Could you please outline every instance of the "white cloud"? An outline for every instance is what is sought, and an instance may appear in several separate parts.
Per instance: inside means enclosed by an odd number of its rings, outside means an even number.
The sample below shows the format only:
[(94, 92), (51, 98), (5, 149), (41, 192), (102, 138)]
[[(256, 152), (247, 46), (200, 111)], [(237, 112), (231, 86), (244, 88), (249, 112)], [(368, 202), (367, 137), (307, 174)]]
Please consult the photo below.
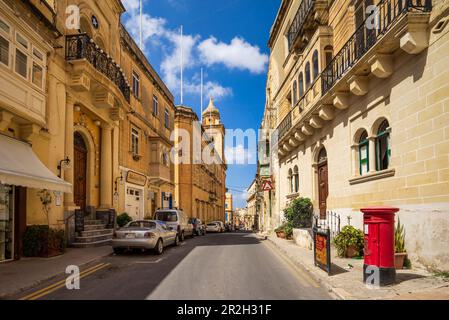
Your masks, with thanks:
[(234, 147), (228, 146), (227, 146), (225, 150), (225, 157), (228, 164), (232, 165), (239, 164), (237, 165), (249, 164), (253, 164), (251, 163), (255, 160), (253, 154), (249, 149), (245, 149), (245, 147), (241, 144), (238, 145)]
[(265, 72), (268, 61), (268, 55), (261, 53), (260, 48), (256, 46), (253, 46), (244, 39), (239, 37), (235, 37), (230, 44), (219, 42), (215, 37), (211, 37), (203, 41), (198, 46), (200, 53), (201, 59), (209, 65), (222, 64), (231, 69), (247, 70), (253, 73), (258, 74)]

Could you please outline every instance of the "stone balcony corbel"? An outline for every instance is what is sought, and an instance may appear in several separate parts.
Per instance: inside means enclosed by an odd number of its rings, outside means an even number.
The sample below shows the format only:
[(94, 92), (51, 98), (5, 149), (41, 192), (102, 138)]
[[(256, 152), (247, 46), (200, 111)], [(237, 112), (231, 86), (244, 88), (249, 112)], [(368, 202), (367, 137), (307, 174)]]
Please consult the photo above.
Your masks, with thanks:
[(124, 110), (118, 107), (115, 107), (110, 109), (109, 115), (111, 119), (111, 120), (116, 121), (121, 121), (125, 119)]
[(390, 77), (393, 74), (394, 70), (394, 63), (393, 56), (390, 54), (375, 54), (372, 58), (368, 60), (368, 62), (371, 66), (371, 72), (377, 77), (383, 79)]
[(90, 90), (90, 85), (91, 81), (89, 76), (83, 72), (78, 72), (80, 73), (73, 73), (71, 77), (71, 81), (70, 85), (72, 89), (78, 92), (85, 92)]
[(369, 82), (367, 76), (362, 76), (354, 75), (349, 78), (348, 82), (350, 89), (351, 93), (352, 93), (357, 96), (363, 96), (367, 94), (368, 92), (369, 86)]
[(430, 17), (430, 13), (414, 12), (409, 12), (407, 15), (407, 24), (405, 28), (399, 32), (398, 31), (397, 37), (400, 37), (400, 47), (406, 52), (413, 55), (421, 53), (424, 50), (429, 46), (429, 36), (428, 28)]
[(310, 126), (316, 129), (318, 129), (322, 128), (324, 124), (323, 123), (322, 119), (318, 116), (317, 115), (313, 115), (309, 121)]
[(295, 148), (299, 146), (299, 142), (295, 139), (294, 138), (290, 138), (288, 141), (288, 145), (293, 148)]
[(306, 138), (302, 133), (298, 132), (297, 131), (294, 135), (294, 137), (297, 141), (302, 142), (306, 140)]
[(278, 149), (278, 153), (280, 156), (284, 156), (286, 154), (282, 149)]
[(309, 125), (308, 124), (304, 124), (301, 129), (302, 133), (306, 135), (307, 136), (312, 136), (314, 132), (313, 128)]
[(115, 99), (113, 94), (109, 91), (103, 88), (96, 90), (93, 94), (93, 99), (94, 105), (100, 108), (113, 108), (114, 106)]
[(2, 111), (0, 111), (0, 132), (3, 131), (7, 130), (14, 116), (13, 114), (4, 110)]
[(292, 150), (288, 145), (287, 143), (284, 143), (282, 147), (282, 149), (288, 153), (289, 152)]
[(328, 8), (328, 0), (316, 0), (315, 3), (315, 11), (314, 20), (318, 22), (321, 25), (325, 25), (327, 24), (329, 19)]
[(340, 110), (344, 110), (348, 108), (349, 106), (349, 94), (346, 92), (338, 92), (333, 95), (333, 103), (334, 107)]
[(40, 133), (41, 127), (37, 126), (39, 125), (32, 124), (28, 124), (20, 126), (20, 138), (26, 141), (32, 142), (34, 137)]
[(333, 109), (332, 105), (324, 105), (320, 108), (319, 113), (319, 117), (324, 120), (326, 121), (330, 121), (334, 119), (335, 115), (334, 108)]

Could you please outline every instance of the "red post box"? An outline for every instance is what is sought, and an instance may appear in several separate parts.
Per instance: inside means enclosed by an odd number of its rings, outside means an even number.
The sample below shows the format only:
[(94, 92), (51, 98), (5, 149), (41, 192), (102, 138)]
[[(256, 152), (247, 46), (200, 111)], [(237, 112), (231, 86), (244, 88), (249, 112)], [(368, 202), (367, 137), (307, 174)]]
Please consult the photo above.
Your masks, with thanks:
[(395, 242), (394, 238), (395, 220), (395, 215), (399, 210), (398, 208), (386, 207), (373, 207), (360, 209), (364, 214), (365, 251), (364, 270), (364, 283), (369, 284), (376, 284), (380, 286), (385, 286), (393, 284), (396, 280), (395, 257)]

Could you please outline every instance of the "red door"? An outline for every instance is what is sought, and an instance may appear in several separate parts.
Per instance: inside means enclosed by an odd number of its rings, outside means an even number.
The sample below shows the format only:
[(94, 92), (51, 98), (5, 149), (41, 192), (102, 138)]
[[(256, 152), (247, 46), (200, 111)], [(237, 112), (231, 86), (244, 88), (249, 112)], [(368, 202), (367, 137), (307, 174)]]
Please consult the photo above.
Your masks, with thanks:
[(319, 200), (320, 218), (322, 219), (326, 219), (327, 203), (328, 193), (328, 166), (327, 161), (323, 163), (321, 163), (318, 167), (318, 174), (319, 196)]
[(75, 133), (74, 136), (74, 201), (77, 206), (84, 210), (86, 209), (87, 179), (87, 148), (83, 138), (79, 133)]

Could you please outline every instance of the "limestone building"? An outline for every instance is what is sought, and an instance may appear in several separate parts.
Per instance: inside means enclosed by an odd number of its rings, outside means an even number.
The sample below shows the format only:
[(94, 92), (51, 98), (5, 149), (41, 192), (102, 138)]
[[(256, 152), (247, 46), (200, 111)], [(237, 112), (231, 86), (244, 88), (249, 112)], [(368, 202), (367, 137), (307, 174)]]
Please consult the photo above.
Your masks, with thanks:
[(183, 210), (191, 217), (196, 217), (204, 222), (219, 221), (225, 221), (226, 172), (227, 166), (224, 157), (224, 141), (225, 133), (224, 126), (220, 120), (220, 114), (211, 98), (209, 106), (202, 114), (203, 122), (200, 122), (195, 112), (190, 108), (183, 106), (177, 106), (175, 113), (175, 151), (174, 155), (175, 171), (175, 192), (176, 206)]
[[(344, 225), (347, 216), (352, 217), (352, 224), (363, 230), (361, 207), (380, 205), (389, 205), (401, 208), (399, 215), (406, 229), (406, 248), (413, 262), (435, 269), (449, 269), (449, 262), (447, 230), (449, 226), (449, 69), (448, 1), (438, 0), (428, 1), (316, 0), (283, 0), (270, 35), (269, 45), (271, 52), (267, 93), (270, 105), (276, 109), (279, 142), (272, 146), (274, 162), (278, 164), (276, 168), (276, 197), (275, 214), (282, 218), (282, 211), (291, 200), (299, 196), (312, 198), (317, 215), (325, 217), (326, 211), (332, 210), (340, 214)], [(377, 9), (370, 16), (369, 5), (375, 5)]]
[(234, 212), (233, 205), (233, 194), (231, 193), (226, 193), (225, 196), (226, 196), (225, 203), (225, 220), (223, 220), (227, 223), (231, 223), (232, 225)]

